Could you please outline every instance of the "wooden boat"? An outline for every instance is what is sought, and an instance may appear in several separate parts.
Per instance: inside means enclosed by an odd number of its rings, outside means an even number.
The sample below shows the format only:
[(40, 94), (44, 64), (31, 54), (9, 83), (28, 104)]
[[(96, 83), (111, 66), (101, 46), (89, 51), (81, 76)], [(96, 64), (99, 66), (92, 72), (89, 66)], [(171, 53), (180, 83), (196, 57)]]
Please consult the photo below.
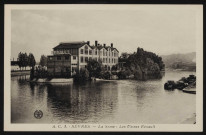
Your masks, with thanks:
[(187, 87), (183, 89), (183, 92), (192, 93), (192, 94), (196, 94), (196, 82), (195, 82), (191, 84)]

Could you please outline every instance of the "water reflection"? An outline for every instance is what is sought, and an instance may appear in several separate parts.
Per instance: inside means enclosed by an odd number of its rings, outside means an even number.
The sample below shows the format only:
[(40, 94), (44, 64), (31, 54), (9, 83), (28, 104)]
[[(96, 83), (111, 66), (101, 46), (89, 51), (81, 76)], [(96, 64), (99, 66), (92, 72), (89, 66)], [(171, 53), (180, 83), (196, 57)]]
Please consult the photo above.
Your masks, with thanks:
[[(191, 72), (168, 72), (162, 79), (158, 80), (139, 81), (133, 80), (104, 81), (88, 82), (80, 84), (54, 84), (32, 83), (28, 82), (29, 76), (16, 76), (11, 78), (11, 122), (14, 123), (115, 123), (119, 124), (128, 123), (166, 124), (177, 123), (195, 112), (195, 95), (184, 93), (178, 90), (170, 91), (165, 91), (163, 87), (165, 82), (168, 80), (177, 80), (184, 76), (187, 77)], [(44, 115), (42, 119), (35, 119), (33, 115), (34, 111), (38, 109), (43, 111)]]
[[(64, 121), (69, 122), (75, 121), (75, 123), (82, 122), (82, 121), (87, 122), (95, 122), (102, 118), (102, 117), (106, 117), (108, 115), (112, 114), (115, 109), (118, 102), (117, 101), (117, 97), (118, 91), (114, 89), (108, 89), (114, 87), (115, 83), (105, 82), (104, 82), (103, 86), (98, 83), (94, 82), (90, 82), (88, 83), (82, 85), (82, 86), (77, 84), (63, 85), (53, 85), (49, 84), (45, 86), (47, 86), (48, 99), (47, 97), (47, 106), (54, 116), (55, 117), (59, 117), (60, 119), (64, 119)], [(91, 120), (87, 121), (88, 117)]]

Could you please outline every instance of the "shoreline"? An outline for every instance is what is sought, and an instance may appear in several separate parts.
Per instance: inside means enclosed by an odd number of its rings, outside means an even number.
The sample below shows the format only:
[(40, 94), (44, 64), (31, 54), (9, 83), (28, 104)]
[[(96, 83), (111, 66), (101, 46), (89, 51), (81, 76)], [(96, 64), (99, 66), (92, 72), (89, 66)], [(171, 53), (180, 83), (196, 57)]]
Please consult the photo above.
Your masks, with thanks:
[(11, 71), (11, 77), (16, 76), (29, 75), (30, 75), (30, 70), (25, 70), (27, 71)]

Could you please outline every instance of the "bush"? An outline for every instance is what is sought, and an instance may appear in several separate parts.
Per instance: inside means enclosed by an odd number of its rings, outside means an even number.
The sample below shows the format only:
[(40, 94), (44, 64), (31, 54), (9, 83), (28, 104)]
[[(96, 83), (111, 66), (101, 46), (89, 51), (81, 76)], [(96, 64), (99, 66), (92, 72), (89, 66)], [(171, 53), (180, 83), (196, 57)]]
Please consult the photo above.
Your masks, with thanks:
[(117, 74), (119, 79), (126, 79), (126, 75), (125, 71), (119, 71), (121, 72), (117, 72), (119, 73)]
[(79, 82), (89, 80), (89, 73), (87, 69), (82, 70), (81, 68), (80, 72), (75, 75), (74, 76), (74, 81)]
[(104, 72), (104, 79), (110, 79), (111, 75), (111, 73), (110, 72), (106, 72), (105, 74)]

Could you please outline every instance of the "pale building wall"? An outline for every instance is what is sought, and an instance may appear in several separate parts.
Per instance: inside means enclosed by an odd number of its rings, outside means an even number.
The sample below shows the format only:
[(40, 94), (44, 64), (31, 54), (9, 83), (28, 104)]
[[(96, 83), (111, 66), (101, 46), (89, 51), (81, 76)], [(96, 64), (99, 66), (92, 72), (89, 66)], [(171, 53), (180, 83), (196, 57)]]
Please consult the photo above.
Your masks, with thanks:
[[(85, 44), (85, 45), (79, 48), (78, 51), (77, 55), (72, 55), (71, 60), (71, 67), (80, 69), (85, 67), (87, 64), (87, 59), (93, 59), (98, 61), (99, 59), (101, 60), (103, 65), (109, 67), (109, 69), (111, 69), (113, 65), (119, 64), (118, 63), (118, 53), (115, 49), (112, 51), (111, 52), (111, 47), (107, 48), (108, 49), (103, 48), (99, 50), (96, 46), (93, 50), (89, 45)], [(88, 52), (86, 54), (85, 51), (86, 47), (88, 48)], [(59, 51), (59, 53), (68, 53), (64, 51), (63, 51)], [(82, 48), (83, 50), (83, 55), (81, 52)], [(116, 52), (116, 56), (114, 55)], [(73, 58), (76, 57), (76, 59)], [(83, 62), (82, 60), (83, 57)]]

